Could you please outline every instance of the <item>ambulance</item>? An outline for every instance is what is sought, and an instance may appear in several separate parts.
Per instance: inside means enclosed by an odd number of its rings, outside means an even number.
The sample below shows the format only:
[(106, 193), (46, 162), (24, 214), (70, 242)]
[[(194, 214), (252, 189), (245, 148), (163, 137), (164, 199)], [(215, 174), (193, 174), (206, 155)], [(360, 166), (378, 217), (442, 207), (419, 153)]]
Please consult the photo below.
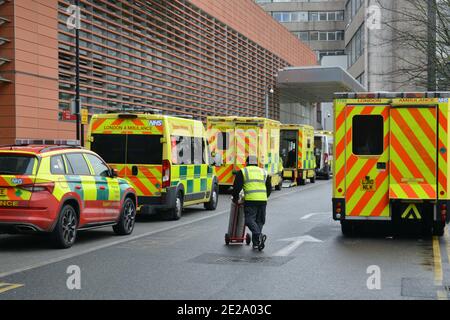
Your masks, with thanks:
[(292, 181), (293, 184), (304, 185), (308, 179), (314, 184), (316, 178), (315, 169), (314, 144), (314, 127), (307, 125), (283, 124), (280, 130), (280, 155), (283, 160), (283, 177), (284, 181)]
[(332, 175), (333, 149), (333, 132), (329, 131), (325, 131), (316, 131), (314, 137), (314, 154), (316, 165), (316, 176), (324, 178), (328, 181)]
[(126, 178), (135, 189), (138, 197), (139, 208), (138, 213), (147, 214), (165, 212), (168, 219), (179, 220), (182, 214), (183, 207), (203, 203), (205, 208), (209, 210), (215, 210), (218, 202), (218, 181), (210, 161), (210, 155), (205, 132), (202, 122), (190, 119), (152, 114), (126, 113), (94, 114), (90, 123), (87, 147), (96, 152), (113, 168), (117, 169), (119, 176)]
[(280, 190), (282, 183), (282, 168), (279, 155), (280, 131), (280, 122), (270, 119), (254, 117), (233, 117), (235, 116), (221, 117), (213, 116), (207, 118), (207, 135), (212, 154), (215, 160), (215, 171), (222, 191), (227, 190), (233, 185), (235, 174), (246, 165), (246, 160), (248, 156), (256, 156), (258, 159), (258, 166), (265, 169), (271, 177), (272, 185), (275, 189)]
[(407, 224), (413, 224), (421, 228), (424, 234), (442, 236), (446, 224), (449, 220), (447, 209), (449, 202), (449, 160), (448, 162), (450, 93), (427, 92), (423, 93), (337, 93), (334, 100), (335, 128), (333, 195), (333, 218), (341, 222), (343, 235), (351, 235), (364, 224), (370, 222), (387, 222), (396, 229)]

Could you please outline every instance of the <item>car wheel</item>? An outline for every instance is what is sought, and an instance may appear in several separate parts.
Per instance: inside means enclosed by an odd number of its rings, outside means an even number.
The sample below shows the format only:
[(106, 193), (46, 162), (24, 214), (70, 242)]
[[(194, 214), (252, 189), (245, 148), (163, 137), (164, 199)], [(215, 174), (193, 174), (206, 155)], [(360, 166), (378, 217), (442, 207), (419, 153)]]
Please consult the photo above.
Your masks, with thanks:
[(175, 207), (173, 208), (169, 211), (170, 213), (169, 215), (171, 220), (178, 220), (181, 218), (183, 207), (183, 197), (181, 192), (178, 192), (177, 195), (175, 203)]
[(118, 223), (115, 225), (113, 227), (114, 232), (119, 235), (127, 235), (131, 234), (134, 229), (136, 216), (136, 209), (134, 203), (131, 198), (126, 198), (123, 204), (120, 217)]
[(74, 207), (69, 204), (64, 205), (59, 214), (57, 223), (52, 233), (55, 244), (57, 248), (65, 249), (71, 247), (74, 243), (76, 239), (77, 234), (78, 220), (77, 213)]
[(206, 203), (204, 204), (204, 208), (207, 210), (214, 210), (217, 208), (218, 200), (219, 189), (217, 184), (214, 184), (214, 186), (211, 193), (210, 200)]

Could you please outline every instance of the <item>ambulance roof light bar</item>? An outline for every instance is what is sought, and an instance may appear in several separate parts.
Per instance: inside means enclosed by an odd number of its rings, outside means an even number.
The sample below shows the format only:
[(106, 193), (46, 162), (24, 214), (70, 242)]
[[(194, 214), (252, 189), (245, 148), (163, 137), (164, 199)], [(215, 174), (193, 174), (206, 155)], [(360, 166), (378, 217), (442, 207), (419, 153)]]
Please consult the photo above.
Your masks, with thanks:
[(15, 141), (15, 145), (18, 146), (39, 145), (45, 145), (64, 146), (78, 147), (81, 145), (79, 140), (61, 140), (41, 139), (16, 139)]
[(367, 99), (388, 98), (446, 98), (450, 97), (450, 92), (342, 92), (338, 93), (335, 93), (335, 99)]

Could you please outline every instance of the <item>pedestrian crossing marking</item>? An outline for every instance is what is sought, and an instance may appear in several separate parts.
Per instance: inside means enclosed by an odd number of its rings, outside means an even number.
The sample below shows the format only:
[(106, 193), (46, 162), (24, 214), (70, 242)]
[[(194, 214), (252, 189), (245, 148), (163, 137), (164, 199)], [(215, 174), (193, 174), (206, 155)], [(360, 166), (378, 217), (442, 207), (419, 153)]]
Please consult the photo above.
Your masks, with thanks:
[(23, 284), (16, 284), (6, 283), (0, 282), (0, 293), (2, 293), (19, 288), (25, 285)]
[(401, 217), (404, 219), (414, 219), (421, 220), (421, 216), (419, 212), (419, 211), (414, 203), (410, 203), (403, 213)]

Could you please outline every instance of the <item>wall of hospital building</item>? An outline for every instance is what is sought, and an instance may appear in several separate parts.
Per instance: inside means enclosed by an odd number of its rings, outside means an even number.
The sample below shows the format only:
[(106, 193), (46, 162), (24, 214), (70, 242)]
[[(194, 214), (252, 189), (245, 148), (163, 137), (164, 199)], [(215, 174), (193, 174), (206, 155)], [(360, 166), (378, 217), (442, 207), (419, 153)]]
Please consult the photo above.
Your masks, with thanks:
[[(126, 110), (157, 110), (163, 114), (186, 115), (203, 120), (209, 115), (265, 116), (265, 96), (270, 86), (274, 86), (277, 71), (288, 66), (316, 65), (316, 57), (311, 50), (269, 16), (251, 0), (163, 0), (134, 1), (80, 0), (82, 17), (80, 35), (80, 90), (82, 107), (87, 108), (90, 114)], [(8, 40), (0, 46), (0, 58), (5, 57), (9, 62), (0, 66), (0, 73), (7, 81), (0, 82), (1, 128), (0, 143), (12, 142), (16, 138), (75, 138), (75, 124), (67, 114), (75, 94), (75, 32), (67, 27), (68, 7), (74, 2), (67, 0), (10, 0), (0, 5), (0, 17), (6, 17), (8, 22), (0, 26), (0, 37)], [(278, 97), (276, 93), (270, 100), (270, 118), (280, 119)]]
[(280, 103), (280, 122), (286, 124), (307, 124), (312, 126), (317, 127), (317, 115), (316, 117), (317, 112), (317, 108), (315, 104), (304, 103), (304, 104), (298, 102), (296, 103)]

